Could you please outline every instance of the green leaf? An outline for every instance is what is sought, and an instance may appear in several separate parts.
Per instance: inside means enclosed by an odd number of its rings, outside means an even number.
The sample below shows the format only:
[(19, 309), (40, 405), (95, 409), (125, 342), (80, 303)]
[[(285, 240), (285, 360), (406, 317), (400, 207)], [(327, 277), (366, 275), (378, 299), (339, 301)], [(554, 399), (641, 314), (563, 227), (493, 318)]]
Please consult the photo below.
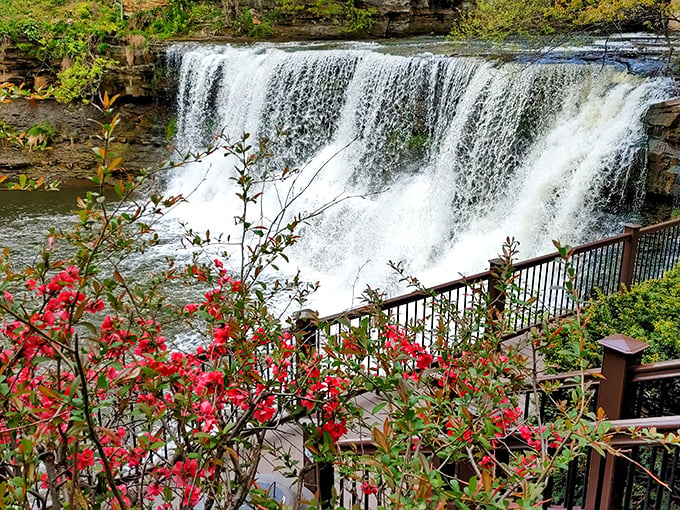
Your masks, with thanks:
[(376, 415), (377, 414), (387, 405), (387, 402), (383, 402), (373, 407), (372, 414)]

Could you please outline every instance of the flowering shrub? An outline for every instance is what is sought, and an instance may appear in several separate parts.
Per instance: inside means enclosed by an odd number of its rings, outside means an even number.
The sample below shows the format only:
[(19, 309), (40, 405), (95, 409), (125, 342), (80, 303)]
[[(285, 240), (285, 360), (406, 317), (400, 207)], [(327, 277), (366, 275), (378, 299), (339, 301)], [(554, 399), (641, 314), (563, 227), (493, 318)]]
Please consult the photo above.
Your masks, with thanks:
[[(241, 236), (233, 257), (222, 256), (180, 267), (174, 263), (143, 280), (126, 269), (125, 258), (159, 241), (152, 225), (165, 211), (182, 205), (183, 197), (152, 196), (143, 204), (135, 193), (152, 175), (111, 182), (111, 173), (122, 164), (107, 153), (118, 118), (110, 112), (114, 100), (104, 96), (103, 107), (112, 120), (102, 127), (99, 171), (94, 181), (100, 188), (79, 200), (76, 225), (68, 230), (52, 229), (35, 265), (15, 272), (6, 249), (0, 260), (0, 495), (0, 508), (192, 508), (201, 502), (208, 508), (237, 509), (248, 501), (259, 508), (282, 508), (256, 483), (263, 459), (301, 481), (308, 466), (271, 440), (270, 431), (286, 426), (303, 431), (310, 460), (335, 467), (338, 474), (358, 481), (362, 492), (375, 498), (379, 508), (443, 508), (449, 502), (460, 508), (538, 507), (549, 476), (585, 451), (587, 443), (604, 449), (601, 417), (588, 415), (589, 397), (583, 384), (576, 384), (571, 398), (554, 402), (557, 411), (549, 423), (525, 416), (519, 404), (536, 409), (539, 390), (550, 397), (551, 388), (537, 383), (535, 355), (544, 341), (539, 333), (522, 346), (504, 348), (499, 340), (505, 332), (502, 317), (488, 315), (484, 294), (477, 291), (475, 306), (460, 315), (455, 304), (442, 304), (443, 313), (464, 325), (458, 335), (450, 335), (450, 324), (441, 323), (427, 332), (424, 324), (397, 325), (380, 310), (378, 295), (371, 293), (371, 311), (358, 327), (347, 324), (339, 334), (330, 335), (321, 323), (323, 344), (311, 346), (309, 332), (290, 328), (270, 311), (276, 294), (293, 292), (301, 302), (308, 290), (295, 278), (288, 282), (263, 277), (297, 238), (297, 228), (310, 216), (282, 214), (266, 225), (257, 206), (263, 180), (295, 178), (295, 171), (269, 178), (257, 173), (257, 162), (268, 154), (247, 146), (247, 136), (233, 143), (218, 136), (218, 148), (235, 160), (236, 199), (242, 203)], [(200, 298), (179, 304), (168, 299), (168, 285), (190, 286)], [(371, 454), (341, 444), (355, 434), (367, 435), (375, 446)], [(308, 505), (340, 508), (340, 501), (319, 491)], [(174, 339), (178, 330), (192, 333), (192, 346), (183, 348)], [(121, 201), (110, 205), (104, 197), (104, 185), (112, 184)], [(364, 409), (360, 399), (371, 393), (380, 400), (371, 413)], [(200, 247), (209, 239), (188, 231), (191, 243)], [(511, 295), (511, 280), (503, 277), (499, 291)], [(506, 267), (514, 253), (506, 252)]]
[[(448, 308), (449, 316), (468, 322), (457, 337), (449, 336), (449, 328), (440, 325), (427, 332), (423, 322), (404, 327), (398, 326), (381, 312), (378, 300), (370, 317), (371, 325), (347, 326), (345, 333), (329, 336), (325, 352), (332, 361), (330, 365), (342, 370), (350, 380), (349, 387), (377, 394), (381, 402), (359, 420), (348, 426), (358, 441), (327, 445), (329, 454), (326, 460), (333, 462), (341, 476), (358, 483), (361, 494), (374, 498), (377, 508), (442, 508), (455, 501), (455, 508), (506, 508), (513, 505), (528, 509), (542, 506), (548, 479), (585, 454), (587, 444), (600, 451), (606, 448), (606, 427), (601, 426), (601, 417), (590, 413), (590, 395), (582, 381), (577, 383), (569, 397), (560, 397), (549, 384), (539, 385), (533, 357), (547, 341), (541, 331), (513, 346), (504, 346), (500, 340), (505, 333), (503, 320), (487, 316), (488, 304), (485, 294), (480, 294), (477, 308), (464, 319)], [(550, 420), (536, 410), (543, 406), (544, 399), (553, 404), (554, 411)], [(510, 304), (511, 281), (506, 281), (501, 289)], [(428, 346), (414, 338), (430, 338)], [(366, 448), (366, 438), (372, 442), (372, 448)], [(525, 304), (514, 300), (520, 308)]]
[[(202, 498), (209, 507), (238, 508), (247, 500), (264, 450), (275, 459), (279, 454), (265, 442), (266, 430), (305, 415), (301, 397), (313, 395), (328, 384), (337, 389), (339, 382), (324, 378), (293, 378), (295, 361), (314, 372), (317, 363), (298, 350), (296, 337), (270, 311), (266, 283), (258, 278), (296, 238), (294, 231), (300, 217), (269, 231), (250, 220), (248, 205), (256, 203), (253, 168), (257, 160), (244, 141), (222, 144), (221, 149), (237, 159), (241, 199), (244, 204), (243, 230), (250, 247), (238, 270), (229, 272), (220, 257), (206, 263), (196, 262), (181, 270), (173, 265), (145, 280), (125, 272), (125, 257), (158, 241), (151, 225), (159, 215), (182, 202), (184, 198), (151, 196), (148, 202), (132, 209), (127, 205), (133, 192), (151, 176), (112, 183), (122, 202), (109, 206), (103, 191), (121, 162), (107, 154), (118, 117), (112, 114), (110, 123), (102, 126), (103, 146), (94, 150), (101, 161), (95, 181), (101, 189), (79, 200), (78, 223), (69, 231), (51, 230), (36, 266), (14, 272), (7, 250), (0, 260), (0, 316), (2, 320), (0, 358), (0, 492), (6, 494), (3, 504), (11, 507), (70, 506), (125, 508), (194, 507)], [(200, 288), (202, 297), (193, 303), (170, 303), (163, 292), (168, 282)], [(165, 331), (179, 320), (198, 340), (194, 347), (182, 349)], [(317, 425), (336, 437), (335, 421), (323, 418)], [(277, 281), (275, 285), (282, 293), (305, 288)], [(109, 111), (114, 99), (104, 98), (104, 110)]]

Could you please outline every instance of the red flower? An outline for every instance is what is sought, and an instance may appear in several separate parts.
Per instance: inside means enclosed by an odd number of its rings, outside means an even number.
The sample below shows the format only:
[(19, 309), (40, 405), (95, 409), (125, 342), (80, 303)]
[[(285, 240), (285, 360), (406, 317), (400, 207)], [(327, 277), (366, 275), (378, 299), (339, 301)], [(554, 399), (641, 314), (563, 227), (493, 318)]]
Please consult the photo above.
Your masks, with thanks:
[(179, 461), (173, 466), (172, 470), (172, 474), (177, 477), (177, 483), (181, 486), (194, 479), (197, 473), (198, 469), (198, 464), (196, 459), (189, 459), (185, 461)]
[(99, 299), (95, 300), (97, 301), (92, 301), (87, 304), (84, 310), (91, 313), (95, 313), (103, 310), (105, 306), (103, 300)]
[(332, 420), (325, 422), (322, 428), (322, 431), (328, 433), (332, 440), (334, 442), (338, 441), (343, 435), (347, 433), (348, 429), (346, 427), (346, 420), (342, 420), (341, 422), (337, 423)]
[(146, 498), (149, 499), (153, 499), (161, 493), (161, 489), (160, 485), (156, 484), (150, 484), (147, 488), (146, 494)]
[(210, 372), (206, 372), (200, 375), (198, 379), (198, 383), (196, 387), (196, 392), (201, 395), (204, 391), (208, 393), (213, 393), (224, 385), (224, 373), (217, 371), (212, 371)]
[(276, 412), (273, 406), (274, 402), (274, 396), (268, 396), (263, 400), (259, 402), (253, 414), (254, 418), (260, 422), (260, 423), (264, 423), (272, 418)]
[(94, 465), (94, 454), (93, 450), (87, 448), (77, 455), (77, 466), (78, 470), (85, 470), (89, 467)]
[(362, 484), (361, 488), (362, 492), (366, 495), (375, 494), (378, 492), (378, 488), (374, 485), (369, 483), (368, 481), (364, 481)]
[(200, 488), (190, 485), (185, 488), (183, 500), (183, 505), (187, 505), (193, 507), (197, 505), (200, 499), (201, 492)]

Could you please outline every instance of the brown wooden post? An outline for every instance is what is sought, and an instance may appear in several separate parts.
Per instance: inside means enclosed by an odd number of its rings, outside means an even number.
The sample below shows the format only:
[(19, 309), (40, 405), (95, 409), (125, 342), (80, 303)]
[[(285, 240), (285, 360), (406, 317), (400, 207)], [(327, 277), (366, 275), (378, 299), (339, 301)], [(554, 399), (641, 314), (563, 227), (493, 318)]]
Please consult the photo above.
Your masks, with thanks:
[[(321, 462), (313, 463), (304, 445), (303, 448), (303, 468), (305, 472), (304, 478), (304, 482), (308, 489), (315, 493), (323, 508), (330, 508), (334, 483), (334, 468), (332, 463), (326, 462)], [(294, 327), (294, 331), (302, 333), (302, 344), (299, 349), (304, 352), (307, 357), (315, 350), (319, 348), (318, 341), (318, 326), (315, 321), (318, 317), (318, 312), (308, 309), (304, 309), (294, 315), (295, 322)], [(303, 446), (309, 438), (303, 433)], [(298, 364), (300, 360), (299, 354), (297, 360)]]
[[(633, 410), (632, 399), (632, 387), (629, 383), (632, 368), (640, 363), (642, 351), (649, 346), (645, 343), (622, 334), (616, 334), (602, 339), (599, 343), (603, 346), (602, 377), (599, 386), (597, 406), (603, 410), (608, 420), (629, 418)], [(602, 457), (592, 452), (589, 470), (585, 510), (618, 510), (622, 503), (621, 480), (626, 467), (625, 460), (609, 455)]]
[(300, 346), (308, 355), (312, 349), (317, 348), (317, 337), (318, 327), (315, 321), (318, 317), (318, 312), (310, 309), (303, 309), (293, 315), (294, 321), (294, 331), (297, 332), (302, 333), (302, 345)]
[(502, 318), (505, 307), (505, 294), (499, 289), (501, 282), (500, 274), (504, 266), (503, 260), (499, 258), (489, 260), (489, 269), (491, 273), (488, 283), (488, 295), (489, 299), (488, 308), (488, 316), (491, 322), (489, 326), (492, 330), (496, 328), (498, 323), (502, 321)]
[(621, 290), (629, 289), (633, 283), (635, 264), (639, 241), (639, 233), (641, 226), (637, 224), (627, 223), (624, 226), (624, 233), (631, 234), (631, 238), (624, 242), (620, 279), (620, 284)]

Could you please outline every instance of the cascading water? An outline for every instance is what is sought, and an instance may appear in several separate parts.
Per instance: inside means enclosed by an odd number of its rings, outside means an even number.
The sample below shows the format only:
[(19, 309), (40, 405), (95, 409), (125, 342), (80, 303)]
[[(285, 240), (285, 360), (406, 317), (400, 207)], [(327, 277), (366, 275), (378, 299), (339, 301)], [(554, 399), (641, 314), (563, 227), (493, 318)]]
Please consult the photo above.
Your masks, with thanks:
[[(274, 146), (276, 164), (302, 167), (316, 178), (296, 204), (297, 210), (313, 210), (333, 196), (361, 195), (342, 202), (310, 221), (293, 253), (292, 270), (299, 266), (305, 279), (321, 281), (321, 291), (313, 305), (327, 313), (350, 307), (366, 283), (394, 294), (399, 290), (388, 260), (403, 262), (406, 270), (428, 284), (437, 284), (486, 267), (488, 259), (494, 257), (507, 235), (519, 239), (522, 258), (550, 251), (552, 238), (573, 244), (620, 229), (621, 216), (632, 213), (641, 196), (641, 150), (644, 145), (643, 115), (650, 104), (668, 98), (672, 82), (635, 76), (609, 66), (569, 64), (501, 64), (472, 58), (425, 55), (400, 56), (383, 52), (376, 44), (334, 49), (260, 45), (246, 47), (177, 45), (167, 50), (179, 73), (177, 145), (184, 151), (204, 148), (214, 132), (222, 130), (235, 138), (248, 131), (255, 137), (273, 138), (278, 129), (289, 133)], [(168, 187), (171, 193), (186, 192), (206, 180), (190, 198), (190, 207), (182, 212), (182, 219), (196, 229), (229, 230), (228, 219), (239, 214), (227, 176), (232, 163), (224, 158), (210, 157), (170, 176)]]

